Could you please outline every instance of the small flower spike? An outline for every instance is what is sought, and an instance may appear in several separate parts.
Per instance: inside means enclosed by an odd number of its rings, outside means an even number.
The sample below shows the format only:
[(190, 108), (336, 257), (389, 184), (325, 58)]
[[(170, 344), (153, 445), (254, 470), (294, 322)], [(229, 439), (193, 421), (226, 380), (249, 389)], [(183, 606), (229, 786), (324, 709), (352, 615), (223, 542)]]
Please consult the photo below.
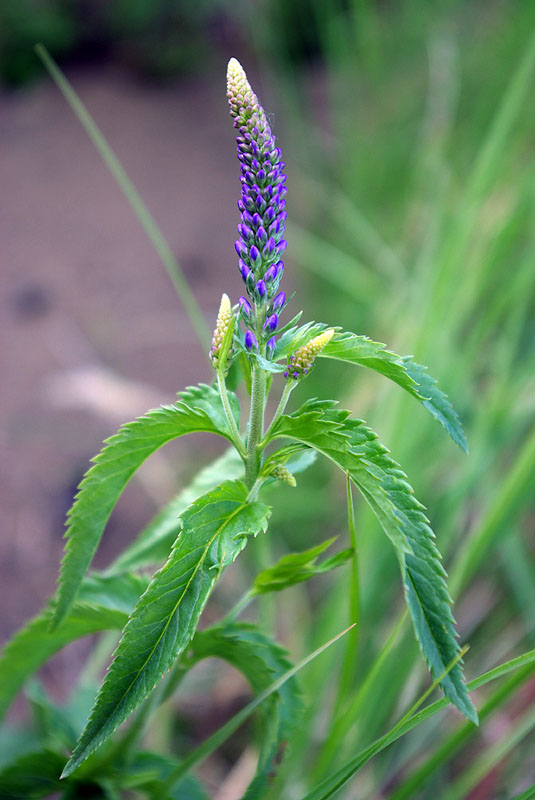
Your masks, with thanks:
[(222, 296), (215, 329), (213, 335), (209, 356), (215, 369), (219, 368), (219, 360), (221, 349), (229, 328), (232, 318), (232, 312), (230, 300), (227, 294), (224, 293)]
[(313, 365), (315, 359), (332, 338), (335, 332), (334, 329), (329, 329), (321, 334), (315, 337), (305, 345), (299, 348), (294, 354), (289, 357), (287, 368), (283, 375), (287, 378), (297, 380), (306, 376), (310, 371)]
[(272, 469), (270, 473), (271, 476), (281, 481), (286, 483), (292, 487), (296, 487), (297, 484), (294, 476), (285, 466), (281, 464), (276, 464)]
[[(284, 232), (286, 216), (286, 180), (281, 150), (277, 148), (265, 112), (250, 85), (243, 69), (237, 60), (232, 58), (228, 64), (227, 79), (227, 94), (231, 115), (238, 133), (236, 138), (238, 155), (241, 167), (241, 197), (238, 203), (241, 219), (238, 228), (239, 239), (234, 244), (239, 258), (238, 267), (254, 312), (242, 321), (249, 330), (256, 330), (256, 315), (260, 312), (265, 320), (267, 314), (267, 307), (276, 295), (283, 272), (282, 254), (286, 247)], [(271, 314), (278, 309), (274, 306)]]

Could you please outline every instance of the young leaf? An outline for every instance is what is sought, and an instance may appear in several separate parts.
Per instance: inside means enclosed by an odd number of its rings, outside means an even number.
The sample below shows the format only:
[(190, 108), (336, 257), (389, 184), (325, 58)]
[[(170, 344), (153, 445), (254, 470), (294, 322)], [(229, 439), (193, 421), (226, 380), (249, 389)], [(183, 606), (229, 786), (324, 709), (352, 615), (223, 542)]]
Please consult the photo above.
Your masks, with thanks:
[(229, 448), (225, 453), (198, 473), (190, 485), (177, 494), (126, 549), (105, 573), (109, 575), (154, 564), (165, 561), (174, 542), (178, 535), (180, 527), (179, 516), (188, 506), (202, 494), (218, 485), (224, 479), (237, 479), (243, 477), (244, 467), (242, 459), (234, 448)]
[(308, 550), (283, 556), (277, 563), (261, 572), (256, 576), (252, 589), (253, 595), (279, 591), (301, 582), (306, 581), (317, 575), (326, 573), (344, 564), (352, 555), (352, 549), (346, 549), (325, 560), (321, 563), (317, 563), (318, 556), (331, 546), (337, 537), (333, 537)]
[(30, 798), (43, 798), (50, 797), (64, 788), (59, 781), (59, 775), (65, 763), (65, 757), (48, 748), (20, 756), (0, 770), (0, 797), (4, 800), (22, 800)]
[(87, 725), (64, 772), (65, 776), (71, 774), (96, 748), (100, 746), (145, 698), (191, 640), (201, 613), (211, 591), (223, 568), (232, 562), (245, 545), (248, 536), (266, 531), (270, 510), (261, 502), (247, 502), (247, 489), (242, 482), (227, 481), (194, 502), (181, 516), (181, 530), (167, 562), (153, 577), (148, 588), (137, 604), (128, 622), (112, 663), (97, 697)]
[[(87, 473), (80, 485), (75, 501), (68, 515), (68, 526), (65, 536), (67, 541), (58, 584), (58, 590), (52, 625), (57, 626), (64, 618), (73, 602), (83, 577), (90, 564), (109, 516), (128, 481), (143, 462), (156, 450), (169, 441), (188, 433), (207, 431), (230, 438), (219, 394), (214, 388), (202, 385), (190, 388), (179, 395), (178, 403), (150, 411), (144, 416), (121, 427), (118, 433), (107, 440), (103, 449), (94, 459), (94, 464)], [(237, 402), (234, 398), (231, 403), (234, 414)]]
[[(244, 674), (256, 695), (265, 690), (278, 678), (285, 674), (292, 666), (288, 660), (286, 651), (254, 625), (246, 623), (230, 623), (216, 626), (195, 635), (191, 645), (193, 660), (198, 660), (211, 657), (222, 658)], [(283, 744), (290, 739), (301, 717), (303, 710), (302, 698), (295, 678), (291, 678), (280, 687), (260, 709), (263, 730), (262, 745), (255, 778), (243, 798), (253, 798), (266, 786), (273, 763)]]
[[(314, 447), (336, 463), (353, 481), (368, 502), (395, 548), (400, 565), (404, 591), (418, 642), (434, 677), (441, 675), (459, 652), (450, 605), (451, 601), (446, 584), (446, 577), (428, 520), (423, 512), (424, 507), (417, 501), (404, 473), (377, 439), (377, 435), (358, 420), (348, 419), (348, 413), (334, 409), (331, 402), (308, 401), (296, 414), (281, 417), (273, 433), (273, 438), (284, 437), (303, 442)], [(457, 664), (440, 684), (448, 697), (471, 721), (477, 721), (477, 714), (468, 697), (464, 683), (461, 665)]]
[(94, 575), (88, 576), (82, 584), (78, 600), (60, 628), (50, 631), (51, 608), (44, 610), (17, 633), (5, 647), (0, 660), (0, 720), (28, 677), (39, 668), (55, 653), (70, 642), (87, 635), (109, 630), (121, 630), (126, 623), (130, 612), (147, 585), (147, 579), (134, 575), (124, 574), (110, 579)]

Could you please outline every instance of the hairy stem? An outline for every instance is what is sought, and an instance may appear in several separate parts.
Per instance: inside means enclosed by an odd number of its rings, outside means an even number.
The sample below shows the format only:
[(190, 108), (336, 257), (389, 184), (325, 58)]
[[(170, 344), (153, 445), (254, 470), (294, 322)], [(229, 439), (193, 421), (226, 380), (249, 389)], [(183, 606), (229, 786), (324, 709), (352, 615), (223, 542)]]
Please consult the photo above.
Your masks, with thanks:
[(217, 377), (218, 385), (223, 407), (232, 438), (232, 442), (244, 460), (246, 457), (246, 451), (238, 429), (233, 415), (230, 406), (226, 384), (224, 376), (221, 370), (217, 370)]
[(279, 404), (271, 421), (260, 443), (261, 448), (267, 444), (267, 443), (271, 434), (280, 418), (284, 412), (291, 393), (297, 384), (295, 381), (288, 380), (284, 388)]

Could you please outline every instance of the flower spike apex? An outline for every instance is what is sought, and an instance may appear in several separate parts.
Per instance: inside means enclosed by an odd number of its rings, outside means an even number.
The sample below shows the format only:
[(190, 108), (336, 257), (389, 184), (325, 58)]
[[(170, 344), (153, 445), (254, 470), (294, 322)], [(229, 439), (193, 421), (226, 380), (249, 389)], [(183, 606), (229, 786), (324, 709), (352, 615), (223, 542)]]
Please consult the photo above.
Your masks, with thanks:
[(289, 357), (287, 368), (283, 375), (287, 378), (297, 380), (306, 376), (310, 371), (316, 358), (333, 337), (335, 329), (328, 329), (311, 340), (305, 345), (299, 348), (294, 354)]
[[(219, 363), (220, 355), (232, 321), (232, 311), (230, 299), (225, 292), (222, 296), (215, 329), (213, 335), (211, 348), (209, 354), (211, 360), (214, 368), (219, 369)], [(225, 360), (228, 353), (228, 349), (225, 355)], [(224, 366), (226, 369), (226, 363)]]

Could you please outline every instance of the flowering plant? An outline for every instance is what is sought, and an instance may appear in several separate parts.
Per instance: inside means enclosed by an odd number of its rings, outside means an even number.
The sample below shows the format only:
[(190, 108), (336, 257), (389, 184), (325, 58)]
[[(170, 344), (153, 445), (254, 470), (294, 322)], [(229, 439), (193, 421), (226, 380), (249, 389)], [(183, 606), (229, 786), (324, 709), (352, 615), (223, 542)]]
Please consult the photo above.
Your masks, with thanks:
[[(296, 486), (295, 474), (306, 468), (317, 454), (330, 460), (347, 476), (349, 507), (353, 484), (369, 505), (393, 546), (399, 563), (402, 586), (416, 637), (433, 677), (448, 699), (471, 721), (478, 722), (464, 682), (445, 574), (429, 523), (404, 474), (370, 428), (331, 401), (312, 398), (288, 414), (290, 394), (324, 358), (367, 367), (396, 382), (440, 422), (456, 444), (466, 451), (466, 441), (456, 412), (424, 368), (409, 357), (401, 357), (364, 336), (313, 322), (300, 324), (300, 314), (285, 322), (283, 317), (290, 301), (281, 285), (284, 274), (286, 183), (284, 164), (265, 113), (238, 62), (232, 58), (228, 68), (228, 99), (234, 124), (241, 175), (240, 219), (235, 246), (244, 293), (235, 305), (223, 294), (209, 355), (217, 379), (214, 384), (191, 387), (180, 393), (176, 403), (153, 410), (123, 427), (107, 441), (84, 478), (68, 518), (65, 552), (55, 601), (9, 643), (0, 666), (0, 703), (5, 709), (25, 680), (58, 649), (83, 635), (121, 629), (122, 636), (84, 728), (69, 758), (54, 750), (50, 787), (74, 795), (89, 783), (112, 798), (114, 790), (131, 789), (151, 797), (204, 797), (202, 789), (187, 772), (237, 727), (245, 715), (193, 752), (176, 759), (159, 757), (138, 747), (147, 718), (200, 660), (213, 656), (226, 660), (244, 673), (257, 696), (244, 715), (259, 707), (263, 724), (256, 773), (244, 797), (257, 798), (267, 794), (280, 751), (302, 722), (303, 704), (294, 668), (271, 631), (256, 623), (239, 621), (239, 615), (254, 597), (277, 591), (337, 568), (356, 556), (353, 546), (317, 563), (331, 540), (263, 568), (247, 593), (221, 622), (199, 631), (199, 618), (220, 576), (254, 537), (267, 537), (271, 508), (262, 500), (264, 488), (279, 481)], [(208, 432), (227, 439), (232, 447), (173, 500), (105, 572), (88, 571), (108, 519), (127, 482), (146, 459), (167, 442), (193, 432)], [(240, 397), (229, 388), (231, 372), (233, 386), (241, 379), (247, 388), (248, 421), (242, 422)], [(264, 423), (269, 392), (281, 394), (270, 423)], [(117, 728), (137, 710), (133, 723), (116, 743), (110, 741)], [(160, 566), (149, 578), (146, 567)], [(65, 783), (56, 783), (60, 771)]]

